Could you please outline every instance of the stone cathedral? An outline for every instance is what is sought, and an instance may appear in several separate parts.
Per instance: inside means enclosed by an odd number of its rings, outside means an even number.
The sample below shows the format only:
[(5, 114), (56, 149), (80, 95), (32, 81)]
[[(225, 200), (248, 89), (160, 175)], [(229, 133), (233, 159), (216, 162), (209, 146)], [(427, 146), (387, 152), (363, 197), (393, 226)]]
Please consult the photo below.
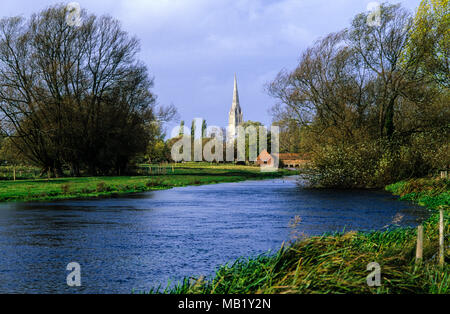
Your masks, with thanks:
[(242, 110), (240, 106), (239, 96), (237, 84), (237, 79), (235, 74), (234, 83), (234, 85), (233, 100), (231, 109), (229, 113), (229, 123), (228, 130), (230, 137), (230, 138), (234, 138), (236, 135), (237, 131), (237, 127), (244, 123)]

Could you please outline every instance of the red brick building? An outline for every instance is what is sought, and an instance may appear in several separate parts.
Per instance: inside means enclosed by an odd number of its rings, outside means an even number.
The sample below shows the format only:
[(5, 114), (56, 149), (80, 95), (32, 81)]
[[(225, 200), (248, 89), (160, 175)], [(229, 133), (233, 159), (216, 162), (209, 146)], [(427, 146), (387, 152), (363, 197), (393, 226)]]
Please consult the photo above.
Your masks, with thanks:
[(260, 165), (261, 166), (273, 166), (274, 164), (274, 160), (273, 156), (268, 153), (267, 150), (263, 150), (259, 156), (257, 158), (256, 164)]

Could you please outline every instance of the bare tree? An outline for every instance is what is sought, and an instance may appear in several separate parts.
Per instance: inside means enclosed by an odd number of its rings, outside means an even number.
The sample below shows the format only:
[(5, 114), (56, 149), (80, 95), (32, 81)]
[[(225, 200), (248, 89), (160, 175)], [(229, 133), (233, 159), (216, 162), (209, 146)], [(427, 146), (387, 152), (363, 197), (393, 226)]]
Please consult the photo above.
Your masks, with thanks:
[(281, 72), (275, 80), (269, 85), (268, 90), (270, 94), (280, 100), (280, 104), (274, 108), (273, 112), (279, 120), (294, 121), (301, 127), (305, 127), (314, 132), (320, 134), (333, 129), (343, 133), (339, 140), (347, 141), (354, 140), (354, 131), (356, 127), (368, 127), (364, 122), (367, 118), (367, 110), (371, 103), (370, 92), (373, 88), (367, 76), (367, 69), (360, 61), (352, 49), (345, 44), (345, 32), (332, 34), (317, 42), (313, 47), (306, 50), (302, 55), (298, 67), (291, 73)]
[[(155, 109), (155, 97), (150, 90), (153, 85), (153, 78), (149, 77), (146, 67), (136, 59), (140, 43), (121, 29), (119, 22), (107, 16), (98, 17), (82, 12), (82, 25), (76, 28), (66, 23), (66, 10), (64, 6), (57, 5), (32, 16), (30, 21), (17, 17), (0, 20), (0, 118), (4, 121), (2, 128), (24, 155), (31, 161), (60, 175), (64, 164), (69, 164), (75, 175), (84, 167), (92, 174), (99, 172), (105, 173), (112, 169), (123, 171), (132, 155), (145, 150), (150, 136), (148, 125), (157, 121)], [(170, 107), (167, 112), (159, 112), (167, 119), (174, 115), (174, 109)]]

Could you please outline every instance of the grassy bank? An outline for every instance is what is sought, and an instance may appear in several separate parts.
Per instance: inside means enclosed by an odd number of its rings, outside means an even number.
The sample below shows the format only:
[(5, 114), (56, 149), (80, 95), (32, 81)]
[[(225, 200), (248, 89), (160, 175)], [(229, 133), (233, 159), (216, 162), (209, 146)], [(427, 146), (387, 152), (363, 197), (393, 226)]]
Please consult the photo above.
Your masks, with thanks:
[[(174, 288), (163, 291), (157, 288), (149, 292), (182, 293), (215, 293), (219, 294), (254, 293), (427, 293), (450, 293), (450, 274), (448, 266), (441, 270), (437, 265), (438, 239), (438, 215), (435, 210), (442, 206), (447, 210), (445, 223), (446, 245), (446, 262), (449, 262), (449, 221), (448, 210), (450, 205), (449, 180), (419, 179), (387, 186), (387, 190), (406, 200), (411, 200), (434, 210), (432, 217), (424, 224), (424, 261), (421, 267), (415, 267), (416, 230), (411, 228), (401, 228), (382, 232), (337, 234), (303, 239), (280, 249), (276, 255), (265, 255), (250, 259), (241, 259), (232, 264), (222, 266), (211, 280), (198, 279), (194, 281), (187, 279)], [(370, 272), (365, 269), (370, 262), (380, 263), (382, 279), (381, 287), (368, 287), (366, 280)]]
[(0, 202), (55, 200), (63, 199), (107, 197), (119, 195), (193, 185), (200, 185), (249, 180), (270, 179), (295, 174), (290, 171), (280, 169), (277, 173), (262, 173), (258, 167), (226, 165), (196, 164), (192, 163), (163, 167), (152, 167), (144, 168), (147, 175), (130, 177), (131, 176), (113, 177), (89, 177), (29, 180), (7, 181), (0, 181)]

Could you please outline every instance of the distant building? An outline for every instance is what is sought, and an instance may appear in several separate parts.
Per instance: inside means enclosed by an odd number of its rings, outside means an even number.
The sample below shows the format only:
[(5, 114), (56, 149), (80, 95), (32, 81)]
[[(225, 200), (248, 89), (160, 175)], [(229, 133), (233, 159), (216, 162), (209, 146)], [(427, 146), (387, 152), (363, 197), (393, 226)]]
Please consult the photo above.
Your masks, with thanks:
[(237, 127), (243, 124), (244, 120), (243, 119), (243, 113), (240, 104), (239, 97), (236, 74), (234, 80), (234, 85), (233, 100), (231, 109), (229, 113), (229, 125), (228, 129), (229, 135), (229, 139), (231, 139), (235, 137), (237, 133)]
[(308, 163), (309, 158), (305, 155), (303, 155), (296, 153), (280, 153), (279, 156), (279, 160), (282, 166), (284, 166), (290, 168), (297, 168), (302, 166)]
[(257, 157), (256, 164), (260, 165), (261, 166), (266, 166), (270, 167), (274, 166), (274, 159), (272, 155), (267, 152), (267, 150), (263, 150), (259, 156)]

